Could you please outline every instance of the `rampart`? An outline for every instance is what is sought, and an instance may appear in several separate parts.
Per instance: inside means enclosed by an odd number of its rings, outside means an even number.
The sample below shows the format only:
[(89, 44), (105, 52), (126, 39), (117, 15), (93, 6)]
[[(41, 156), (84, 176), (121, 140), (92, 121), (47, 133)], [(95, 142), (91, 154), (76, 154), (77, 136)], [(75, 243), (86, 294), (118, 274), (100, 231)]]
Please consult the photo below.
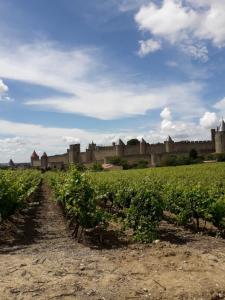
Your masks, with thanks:
[(225, 152), (225, 124), (222, 120), (222, 125), (216, 129), (211, 129), (211, 140), (199, 141), (182, 141), (174, 142), (170, 137), (163, 143), (158, 143), (152, 144), (147, 142), (143, 139), (131, 145), (129, 144), (125, 144), (121, 139), (117, 144), (113, 142), (111, 146), (98, 146), (92, 142), (85, 151), (81, 152), (80, 149), (80, 144), (75, 144), (70, 146), (66, 153), (59, 155), (47, 156), (46, 152), (40, 159), (35, 150), (31, 157), (31, 165), (36, 167), (53, 168), (67, 168), (71, 164), (83, 163), (84, 164), (89, 165), (95, 162), (104, 163), (108, 159), (114, 157), (120, 157), (125, 159), (129, 162), (133, 162), (144, 159), (148, 161), (150, 165), (160, 164), (161, 158), (168, 153), (173, 154), (184, 154), (188, 153), (194, 148), (199, 154), (218, 153)]

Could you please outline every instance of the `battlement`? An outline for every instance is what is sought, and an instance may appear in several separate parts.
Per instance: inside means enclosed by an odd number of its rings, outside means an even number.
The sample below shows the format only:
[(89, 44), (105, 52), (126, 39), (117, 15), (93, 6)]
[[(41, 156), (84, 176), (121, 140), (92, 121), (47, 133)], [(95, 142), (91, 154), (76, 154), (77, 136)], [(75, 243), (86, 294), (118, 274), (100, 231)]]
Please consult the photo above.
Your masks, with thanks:
[(104, 151), (102, 150), (107, 151), (111, 151), (116, 148), (114, 147), (116, 146), (96, 146), (96, 151)]
[(81, 152), (80, 148), (80, 144), (74, 144), (70, 145), (66, 153), (49, 156), (46, 154), (39, 158), (35, 151), (33, 153), (31, 157), (31, 162), (32, 166), (40, 166), (44, 165), (49, 167), (54, 166), (54, 167), (61, 166), (69, 167), (67, 165), (79, 163), (90, 164), (96, 162), (102, 163), (108, 159), (106, 158), (117, 156), (129, 160), (141, 158), (145, 157), (148, 161), (154, 165), (157, 160), (165, 154), (169, 153), (180, 154), (188, 153), (193, 149), (194, 149), (201, 154), (217, 152), (218, 153), (225, 152), (225, 123), (219, 127), (217, 131), (214, 129), (211, 130), (211, 140), (195, 141), (187, 140), (175, 141), (169, 136), (164, 142), (152, 143), (147, 142), (142, 138), (141, 140), (133, 139), (131, 143), (125, 144), (120, 138), (117, 143), (113, 142), (112, 145), (103, 146), (101, 145), (97, 145), (93, 142), (89, 144), (87, 149)]
[(211, 140), (201, 141), (190, 141), (186, 140), (188, 141), (183, 141), (175, 142), (175, 144), (203, 144), (212, 143), (212, 141)]

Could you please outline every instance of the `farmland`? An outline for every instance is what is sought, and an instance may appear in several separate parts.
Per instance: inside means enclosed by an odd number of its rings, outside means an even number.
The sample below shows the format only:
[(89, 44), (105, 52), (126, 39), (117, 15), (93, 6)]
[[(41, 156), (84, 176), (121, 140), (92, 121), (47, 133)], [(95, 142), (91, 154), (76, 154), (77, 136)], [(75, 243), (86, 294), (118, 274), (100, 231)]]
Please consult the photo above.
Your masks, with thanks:
[(39, 171), (0, 171), (0, 215), (3, 220), (15, 212), (15, 210), (23, 206), (28, 197), (33, 193), (39, 184), (41, 179)]
[(55, 192), (56, 198), (62, 202), (68, 216), (72, 220), (76, 220), (74, 225), (79, 227), (88, 228), (107, 223), (107, 219), (122, 221), (123, 225), (133, 230), (135, 240), (145, 242), (152, 242), (156, 237), (157, 229), (165, 211), (170, 213), (178, 225), (191, 225), (195, 226), (196, 230), (200, 230), (200, 222), (211, 222), (218, 230), (222, 234), (225, 227), (224, 219), (225, 215), (225, 185), (224, 181), (225, 175), (225, 164), (220, 164), (206, 165), (138, 170), (107, 172), (99, 173), (79, 174), (75, 169), (65, 174), (55, 173), (48, 174), (49, 182)]
[[(1, 183), (8, 198), (2, 196), (0, 200), (5, 199), (9, 203), (16, 203), (12, 209), (3, 210), (6, 206), (2, 205), (1, 212), (8, 227), (12, 226), (12, 235), (3, 237), (0, 247), (0, 266), (3, 271), (0, 277), (0, 289), (4, 299), (124, 299), (223, 299), (225, 295), (224, 273), (225, 269), (224, 215), (225, 163), (124, 171), (102, 172), (90, 172), (80, 173), (74, 168), (67, 172), (48, 172), (44, 174), (34, 171), (2, 171), (1, 176)], [(35, 208), (32, 203), (39, 203)], [(18, 211), (15, 218), (14, 210)], [(33, 193), (38, 187), (38, 192)]]

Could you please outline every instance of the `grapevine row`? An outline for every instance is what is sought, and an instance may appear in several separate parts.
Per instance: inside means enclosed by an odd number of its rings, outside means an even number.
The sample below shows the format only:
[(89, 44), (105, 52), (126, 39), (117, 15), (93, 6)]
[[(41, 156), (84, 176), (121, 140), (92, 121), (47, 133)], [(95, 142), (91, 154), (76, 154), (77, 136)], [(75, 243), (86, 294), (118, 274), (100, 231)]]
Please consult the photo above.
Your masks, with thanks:
[(40, 172), (31, 170), (23, 170), (19, 171), (7, 170), (1, 170), (0, 173), (0, 215), (1, 219), (5, 219), (11, 215), (19, 208), (23, 206), (28, 198), (35, 190), (39, 184), (41, 179)]
[(48, 173), (48, 180), (54, 190), (56, 197), (62, 204), (67, 215), (74, 227), (74, 236), (77, 236), (79, 226), (84, 229), (96, 227), (97, 226), (106, 226), (109, 220), (119, 222), (126, 228), (132, 229), (135, 239), (140, 241), (147, 242), (151, 241), (156, 238), (158, 227), (165, 211), (170, 213), (174, 216), (177, 223), (185, 225), (194, 223), (198, 230), (200, 221), (208, 221), (212, 223), (220, 230), (224, 230), (225, 226), (224, 218), (225, 214), (225, 166), (222, 162), (221, 164), (165, 168), (146, 170), (141, 170), (121, 171), (97, 173), (80, 173), (74, 168), (65, 173)]

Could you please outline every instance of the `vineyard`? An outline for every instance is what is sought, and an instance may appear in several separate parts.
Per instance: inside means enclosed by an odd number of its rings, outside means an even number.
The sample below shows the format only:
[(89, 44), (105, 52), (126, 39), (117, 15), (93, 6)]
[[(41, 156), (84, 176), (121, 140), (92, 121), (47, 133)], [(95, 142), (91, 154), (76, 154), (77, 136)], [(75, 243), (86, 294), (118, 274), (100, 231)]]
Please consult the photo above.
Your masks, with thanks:
[(16, 171), (2, 170), (0, 173), (0, 218), (5, 219), (14, 213), (18, 209), (25, 205), (28, 198), (35, 190), (40, 183), (41, 179), (39, 171), (31, 171), (27, 170), (21, 171)]
[(90, 171), (80, 172), (73, 166), (67, 172), (52, 171), (43, 173), (33, 170), (8, 170), (0, 171), (0, 211), (2, 219), (0, 225), (0, 285), (1, 299), (74, 299), (83, 300), (146, 299), (157, 300), (204, 299), (208, 300), (225, 299), (225, 283), (224, 279), (225, 265), (225, 243), (224, 239), (225, 219), (225, 163), (122, 171), (96, 172)]
[(95, 173), (79, 173), (74, 167), (66, 173), (61, 173), (53, 172), (46, 175), (47, 180), (54, 191), (56, 200), (61, 203), (73, 229), (73, 234), (76, 238), (80, 227), (82, 232), (86, 229), (92, 228), (96, 226), (106, 228), (109, 222), (113, 221), (119, 223), (123, 229), (131, 229), (135, 240), (143, 242), (151, 242), (157, 238), (157, 232), (160, 222), (164, 217), (165, 213), (170, 215), (173, 220), (178, 224), (183, 225), (194, 225), (197, 231), (200, 229), (200, 224), (212, 223), (222, 235), (225, 228), (225, 184), (224, 180), (225, 176), (225, 165), (221, 163), (219, 164), (175, 167), (154, 169), (122, 171)]

